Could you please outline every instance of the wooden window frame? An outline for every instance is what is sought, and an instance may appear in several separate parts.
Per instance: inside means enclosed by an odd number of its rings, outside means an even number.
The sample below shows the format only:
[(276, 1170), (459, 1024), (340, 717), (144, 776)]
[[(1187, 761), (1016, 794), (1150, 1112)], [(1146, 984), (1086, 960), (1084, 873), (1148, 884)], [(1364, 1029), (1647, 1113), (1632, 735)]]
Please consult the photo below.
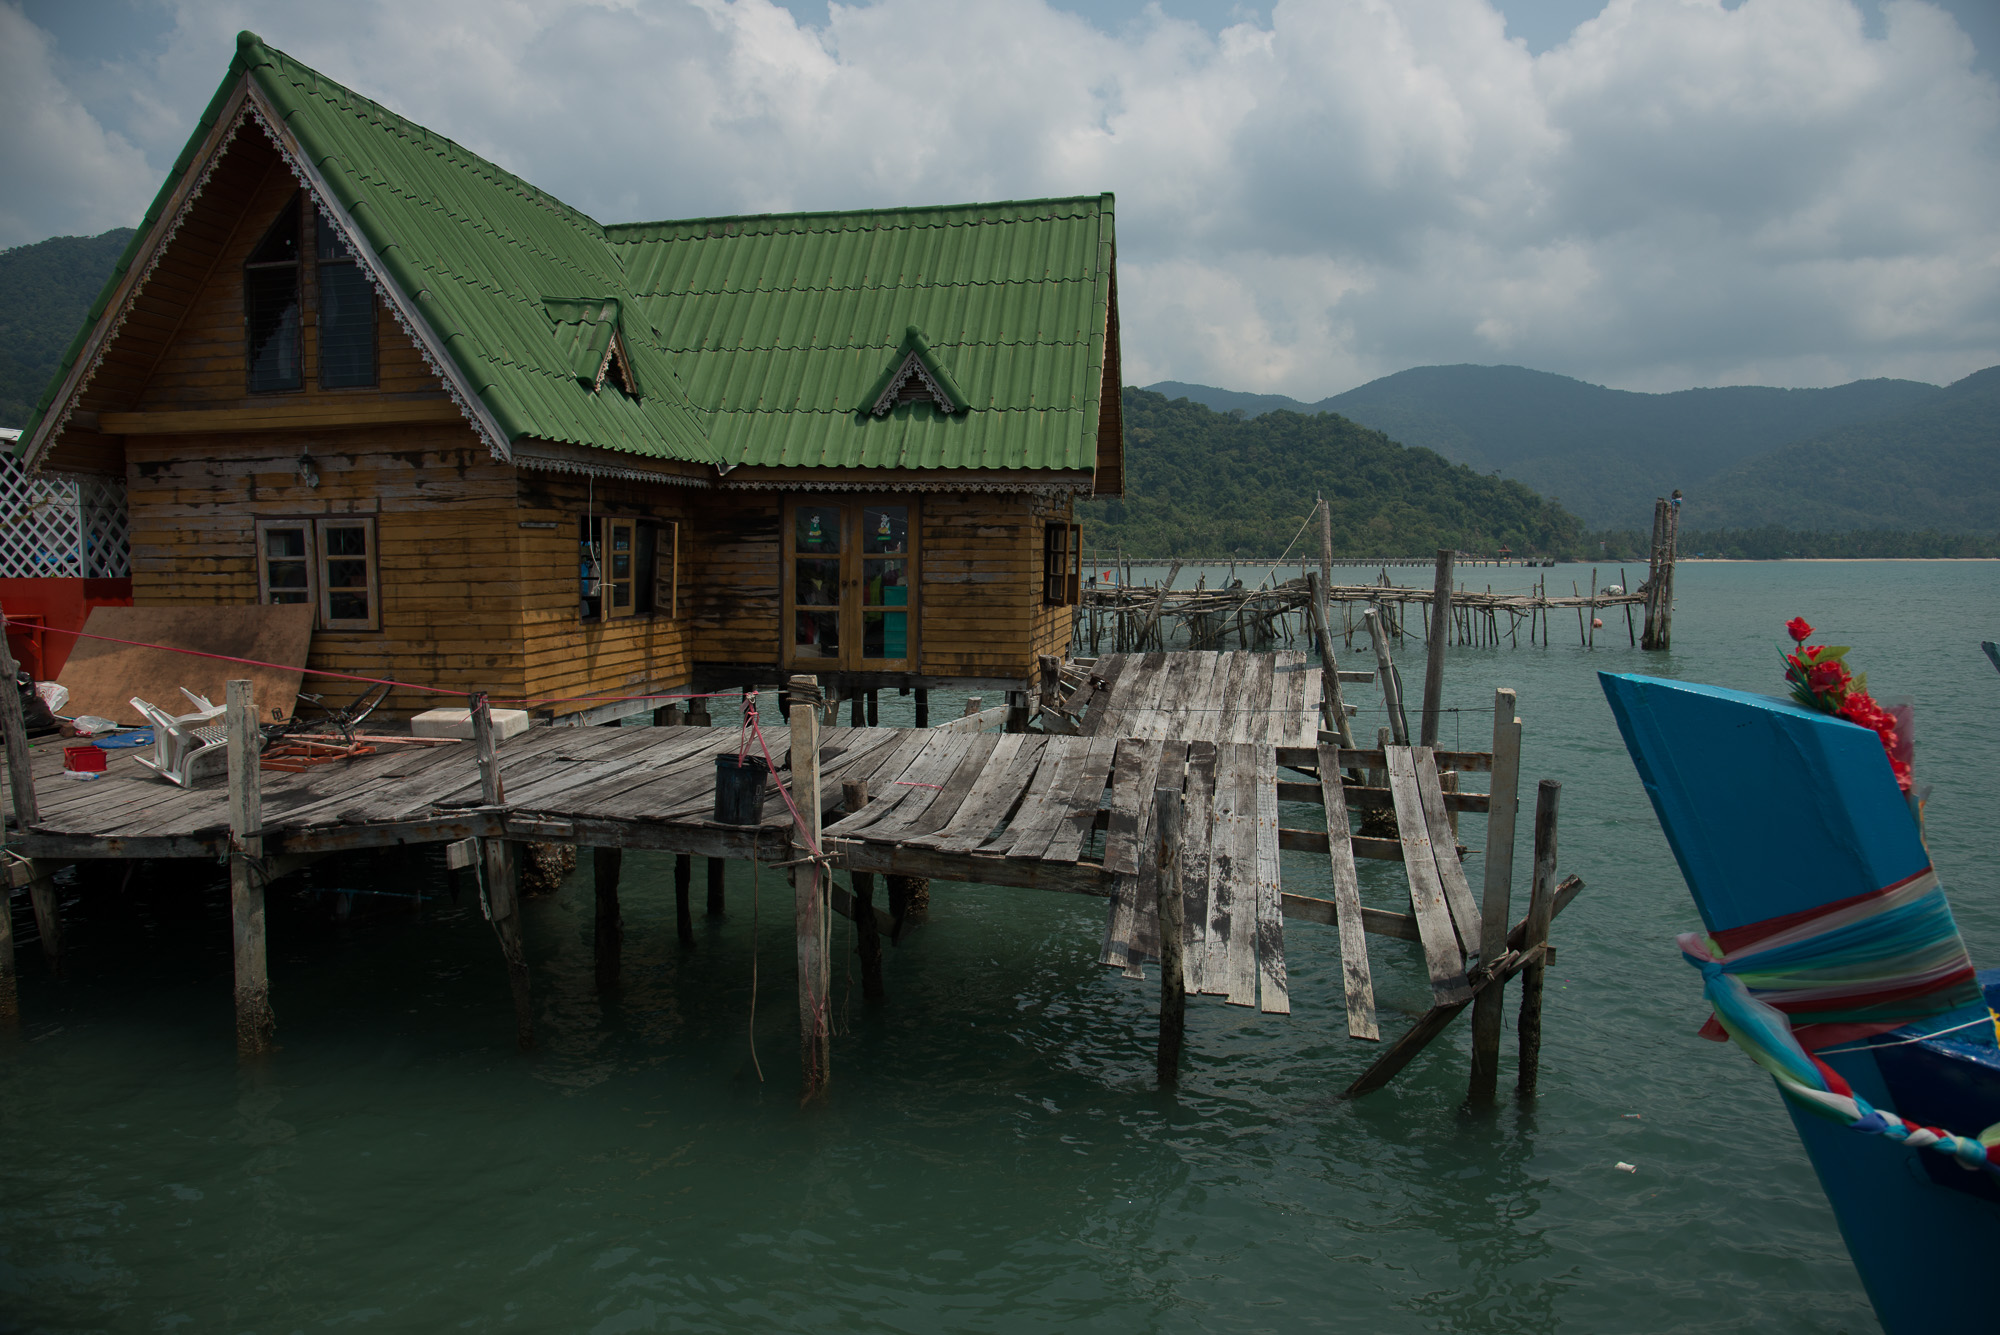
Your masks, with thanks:
[(304, 563), (307, 581), (304, 604), (314, 608), (315, 625), (319, 618), (319, 561), (317, 557), (318, 543), (313, 520), (309, 518), (288, 518), (284, 519), (258, 519), (254, 525), (259, 603), (267, 605), (299, 605), (277, 603), (271, 586), (267, 534), (273, 531), (296, 530), (304, 534)]
[(1080, 601), (1081, 579), (1080, 524), (1061, 520), (1045, 521), (1044, 547), (1043, 606), (1048, 607), (1074, 605)]
[[(638, 544), (639, 518), (631, 516), (604, 516), (598, 520), (600, 609), (599, 619), (603, 621), (621, 620), (635, 615), (638, 610)], [(628, 559), (626, 572), (622, 577), (614, 574), (615, 537), (621, 529), (627, 534), (625, 553)], [(617, 593), (622, 588), (625, 595), (622, 607), (618, 604)]]
[[(321, 516), (314, 521), (315, 537), (314, 549), (318, 571), (320, 628), (330, 630), (376, 631), (380, 629), (380, 599), (379, 554), (375, 517), (366, 515), (354, 516)], [(326, 536), (337, 530), (361, 530), (365, 535), (366, 594), (368, 602), (368, 615), (363, 618), (335, 618), (332, 613), (332, 596), (336, 591), (330, 584), (327, 567), (332, 558), (327, 550)]]
[[(906, 493), (866, 493), (818, 492), (787, 495), (780, 503), (780, 666), (799, 672), (917, 672), (921, 661), (922, 585), (925, 557), (922, 533), (923, 513), (921, 497)], [(796, 513), (799, 507), (837, 507), (843, 515), (841, 598), (839, 608), (843, 635), (842, 653), (836, 659), (795, 657), (795, 645)], [(860, 517), (869, 508), (900, 506), (906, 511), (907, 604), (873, 609), (905, 611), (905, 656), (899, 659), (868, 659), (861, 656), (864, 616), (862, 563), (866, 556), (861, 550)], [(855, 648), (851, 655), (845, 643), (851, 617)], [(884, 667), (889, 663), (903, 663), (904, 667)]]
[[(313, 210), (313, 280), (314, 304), (312, 314), (314, 327), (315, 381), (321, 392), (335, 393), (379, 389), (381, 373), (380, 324), (378, 308), (379, 300), (367, 273), (339, 230), (322, 210), (315, 206)], [(327, 363), (323, 317), (326, 307), (326, 286), (329, 269), (352, 270), (368, 310), (369, 362), (369, 379), (338, 385), (327, 385)], [(320, 256), (320, 239), (328, 233), (333, 237), (342, 254), (332, 258)]]
[[(255, 546), (259, 604), (273, 604), (267, 534), (274, 530), (298, 530), (305, 534), (307, 586), (306, 604), (314, 609), (314, 629), (332, 631), (379, 631), (381, 623), (380, 588), (380, 562), (376, 518), (371, 515), (327, 515), (323, 516), (258, 519), (253, 528)], [(326, 547), (326, 534), (339, 529), (359, 529), (365, 533), (366, 594), (370, 614), (364, 618), (335, 618), (331, 611), (331, 595), (338, 591), (330, 587), (327, 568), (330, 557)]]
[[(305, 324), (305, 271), (307, 254), (311, 248), (305, 243), (304, 201), (300, 192), (295, 192), (283, 205), (255, 242), (242, 266), (241, 286), (244, 328), (243, 361), (245, 393), (258, 396), (301, 392), (307, 383)], [(289, 270), (292, 285), (291, 316), (295, 345), (295, 366), (291, 382), (259, 386), (256, 381), (256, 354), (252, 283), (253, 275), (272, 274)], [(288, 213), (295, 229), (293, 238), (294, 254), (292, 259), (259, 261), (254, 257), (277, 232)]]
[(679, 620), (678, 595), (680, 566), (678, 541), (680, 526), (679, 520), (655, 520), (646, 524), (653, 532), (653, 577), (649, 615), (672, 620)]

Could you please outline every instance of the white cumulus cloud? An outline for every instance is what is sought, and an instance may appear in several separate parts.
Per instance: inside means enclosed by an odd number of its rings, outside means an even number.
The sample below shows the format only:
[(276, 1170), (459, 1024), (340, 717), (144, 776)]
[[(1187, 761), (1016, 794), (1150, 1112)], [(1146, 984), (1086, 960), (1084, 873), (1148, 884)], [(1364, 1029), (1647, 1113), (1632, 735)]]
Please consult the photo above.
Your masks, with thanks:
[(1540, 56), (1512, 39), (1491, 0), (1277, 0), (1267, 18), (1211, 32), (1149, 9), (1111, 34), (1043, 0), (896, 0), (830, 5), (823, 25), (806, 26), (768, 0), (543, 0), (536, 3), (357, 0), (336, 9), (258, 0), (179, 0), (165, 44), (89, 81), (85, 103), (52, 81), (19, 12), (0, 5), (4, 55), (14, 107), (31, 105), (62, 133), (9, 173), (53, 200), (44, 213), (0, 213), (0, 238), (11, 242), (135, 218), (226, 65), (239, 26), (484, 154), (606, 221), (1117, 191), (1126, 379), (1176, 378), (1315, 398), (1413, 364), (1510, 361), (1634, 388), (1741, 382), (1816, 384), (1881, 373), (1944, 381), (2000, 360), (2000, 91), (1949, 14), (1922, 0), (1887, 0), (1876, 28), (1850, 0), (1616, 0)]

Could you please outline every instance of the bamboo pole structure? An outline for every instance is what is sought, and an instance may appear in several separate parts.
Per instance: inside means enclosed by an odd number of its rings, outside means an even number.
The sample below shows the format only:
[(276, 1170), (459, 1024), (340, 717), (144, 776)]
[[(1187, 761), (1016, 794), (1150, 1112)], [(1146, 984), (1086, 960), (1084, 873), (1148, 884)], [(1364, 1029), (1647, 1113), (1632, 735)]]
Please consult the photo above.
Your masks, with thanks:
[(1377, 666), (1377, 673), (1383, 696), (1393, 743), (1400, 746), (1409, 745), (1409, 735), (1400, 692), (1400, 681), (1394, 669), (1382, 624), (1381, 610), (1371, 605), (1363, 615), (1369, 631)]

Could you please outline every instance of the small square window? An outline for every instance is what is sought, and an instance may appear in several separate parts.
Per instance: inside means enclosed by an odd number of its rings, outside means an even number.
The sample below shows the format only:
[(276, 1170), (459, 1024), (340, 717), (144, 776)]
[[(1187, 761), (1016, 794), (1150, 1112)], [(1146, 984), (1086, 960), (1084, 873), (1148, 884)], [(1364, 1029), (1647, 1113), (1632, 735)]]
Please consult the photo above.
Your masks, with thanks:
[(260, 521), (255, 524), (260, 602), (268, 604), (301, 604), (315, 607), (315, 628), (333, 630), (379, 630), (379, 577), (375, 538), (375, 521), (372, 517), (328, 518)]

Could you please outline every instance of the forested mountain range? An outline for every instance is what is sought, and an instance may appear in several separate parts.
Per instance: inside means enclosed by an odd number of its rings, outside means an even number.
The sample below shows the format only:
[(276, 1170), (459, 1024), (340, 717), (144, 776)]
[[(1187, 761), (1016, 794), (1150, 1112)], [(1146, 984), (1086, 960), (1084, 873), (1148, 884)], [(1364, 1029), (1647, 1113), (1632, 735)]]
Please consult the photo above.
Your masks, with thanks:
[(21, 427), (25, 422), (131, 236), (132, 228), (119, 228), (94, 237), (59, 237), (0, 251), (0, 427)]
[[(1090, 501), (1079, 507), (1089, 551), (1108, 553), (1115, 547), (1149, 556), (1278, 555), (1295, 536), (1319, 493), (1330, 501), (1335, 556), (1360, 557), (1427, 553), (1441, 546), (1489, 554), (1504, 544), (1517, 553), (1580, 554), (1584, 529), (1577, 517), (1515, 482), (1452, 464), (1431, 450), (1400, 445), (1384, 434), (1333, 415), (1277, 412), (1241, 418), (1189, 401), (1127, 386), (1123, 394), (1128, 492), (1124, 498)], [(1317, 534), (1308, 533), (1303, 550), (1318, 553)]]
[[(1866, 380), (1826, 389), (1731, 387), (1648, 394), (1620, 391), (1520, 367), (1432, 366), (1403, 371), (1313, 404), (1170, 382), (1151, 387), (1170, 396), (1185, 395), (1219, 410), (1333, 412), (1473, 468), (1516, 478), (1600, 528), (1645, 527), (1653, 498), (1680, 487), (1687, 497), (1686, 522), (1709, 526), (1775, 524), (1798, 528), (1920, 528), (1991, 532), (2000, 528), (1993, 506), (1928, 499), (1941, 477), (1962, 476), (1975, 487), (2000, 464), (2000, 414), (1974, 377), (1948, 389), (1906, 380)], [(1838, 478), (1886, 449), (1869, 472), (1900, 496), (1897, 505), (1868, 518)], [(1941, 447), (1934, 462), (1920, 458), (1933, 443)]]

